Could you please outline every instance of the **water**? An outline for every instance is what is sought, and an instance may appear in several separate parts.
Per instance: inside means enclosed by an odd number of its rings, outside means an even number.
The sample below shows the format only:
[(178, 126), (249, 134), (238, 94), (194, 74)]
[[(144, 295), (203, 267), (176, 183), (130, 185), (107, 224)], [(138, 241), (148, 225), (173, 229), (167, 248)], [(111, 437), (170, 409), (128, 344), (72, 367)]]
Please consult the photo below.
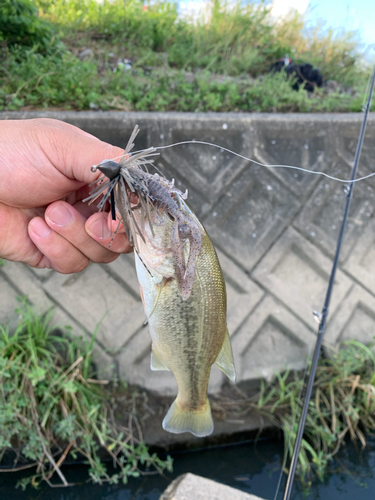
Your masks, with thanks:
[[(87, 483), (68, 488), (50, 488), (44, 484), (36, 491), (29, 487), (25, 492), (13, 489), (16, 481), (27, 474), (23, 473), (0, 473), (0, 499), (6, 500), (158, 500), (161, 493), (175, 477), (186, 472), (191, 472), (239, 489), (251, 494), (258, 495), (267, 500), (273, 500), (279, 478), (283, 448), (282, 443), (269, 440), (260, 440), (255, 447), (253, 442), (223, 447), (174, 454), (174, 474), (168, 473), (164, 476), (148, 476), (130, 480), (129, 485), (107, 485), (101, 486)], [(292, 493), (292, 500), (351, 500), (356, 497), (365, 500), (373, 500), (375, 488), (375, 438), (369, 438), (369, 446), (359, 454), (349, 442), (330, 465), (326, 480), (322, 483), (317, 480), (313, 482), (309, 493), (306, 497), (302, 488), (297, 482)], [(75, 465), (62, 468), (68, 481), (83, 482), (87, 476), (85, 466)], [(276, 500), (282, 500), (285, 475), (281, 488)]]

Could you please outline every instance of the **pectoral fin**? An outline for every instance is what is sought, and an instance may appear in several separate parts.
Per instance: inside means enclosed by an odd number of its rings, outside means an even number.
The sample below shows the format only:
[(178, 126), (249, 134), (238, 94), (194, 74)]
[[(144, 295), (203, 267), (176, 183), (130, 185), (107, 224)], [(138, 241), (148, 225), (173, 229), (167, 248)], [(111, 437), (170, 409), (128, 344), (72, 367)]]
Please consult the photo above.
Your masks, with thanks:
[(156, 371), (164, 371), (162, 370), (170, 371), (153, 347), (151, 353), (151, 362), (150, 364), (151, 370)]
[(234, 364), (233, 356), (228, 330), (227, 330), (223, 344), (221, 350), (218, 355), (216, 359), (215, 363), (234, 384), (236, 379)]
[(147, 322), (149, 321), (155, 310), (159, 300), (161, 291), (166, 281), (166, 280), (164, 277), (163, 279), (157, 288), (157, 294), (154, 305), (151, 311), (149, 316), (147, 318)]

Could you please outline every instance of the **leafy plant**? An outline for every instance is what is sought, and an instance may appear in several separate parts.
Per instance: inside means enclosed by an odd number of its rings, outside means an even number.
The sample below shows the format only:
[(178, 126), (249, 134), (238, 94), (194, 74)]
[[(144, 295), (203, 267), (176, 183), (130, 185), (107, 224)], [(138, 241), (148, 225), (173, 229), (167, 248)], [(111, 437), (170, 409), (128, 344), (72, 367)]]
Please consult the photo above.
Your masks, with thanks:
[(113, 44), (120, 42), (134, 59), (143, 58), (145, 64), (153, 64), (155, 52), (165, 52), (169, 64), (180, 69), (205, 69), (218, 74), (240, 75), (246, 73), (256, 76), (267, 71), (271, 63), (288, 53), (296, 62), (307, 61), (319, 66), (326, 78), (339, 78), (342, 83), (353, 84), (358, 74), (362, 73), (358, 40), (354, 32), (344, 32), (327, 27), (321, 23), (308, 28), (302, 15), (296, 12), (275, 22), (269, 5), (264, 2), (229, 2), (225, 0), (212, 0), (204, 4), (198, 16), (191, 18), (180, 15), (177, 2), (171, 1), (149, 2), (145, 9), (143, 0), (117, 0), (98, 2), (94, 0), (35, 0), (44, 17), (57, 26), (69, 45), (70, 38), (75, 45), (77, 31), (96, 37), (101, 37)]
[[(74, 458), (83, 456), (89, 467), (90, 480), (100, 484), (107, 481), (113, 483), (120, 481), (126, 483), (129, 477), (136, 477), (143, 473), (141, 469), (152, 467), (160, 472), (165, 468), (171, 470), (172, 463), (170, 458), (164, 461), (160, 460), (156, 454), (150, 455), (145, 445), (132, 434), (132, 428), (122, 428), (116, 423), (113, 411), (114, 402), (110, 395), (104, 393), (101, 385), (105, 382), (91, 378), (91, 355), (94, 338), (89, 342), (79, 341), (70, 334), (66, 327), (63, 333), (50, 326), (52, 311), (40, 316), (28, 303), (26, 298), (22, 298), (20, 307), (16, 311), (20, 320), (13, 334), (6, 328), (0, 326), (0, 460), (12, 451), (16, 453), (16, 460), (21, 466), (14, 465), (9, 471), (23, 469), (25, 460), (36, 466), (36, 472), (21, 482), (23, 489), (30, 483), (35, 487), (43, 480), (51, 486), (69, 486), (61, 467), (69, 453)], [(100, 457), (100, 449), (105, 450), (119, 471), (111, 476)], [(58, 476), (58, 483), (52, 481), (53, 475)]]
[[(319, 361), (299, 456), (296, 473), (307, 492), (314, 474), (322, 481), (325, 476), (329, 463), (348, 438), (366, 447), (366, 435), (375, 432), (375, 345), (367, 346), (355, 340), (344, 342), (343, 348), (329, 359), (321, 358)], [(237, 388), (238, 397), (218, 397), (211, 404), (217, 418), (225, 419), (229, 413), (229, 418), (242, 418), (251, 411), (256, 411), (283, 431), (285, 455), (291, 457), (293, 452), (300, 419), (303, 402), (304, 379), (299, 372), (286, 371), (275, 375), (272, 381), (261, 381), (259, 392), (248, 394), (246, 390)]]
[(53, 43), (54, 33), (51, 25), (47, 22), (38, 16), (38, 10), (34, 3), (30, 0), (0, 0), (0, 41), (4, 42), (9, 46), (15, 45), (30, 46), (38, 46), (38, 48), (44, 50)]
[[(362, 97), (368, 74), (361, 61), (358, 42), (352, 32), (341, 33), (320, 25), (308, 29), (303, 18), (297, 13), (277, 21), (271, 16), (269, 6), (262, 2), (226, 2), (222, 0), (212, 0), (196, 19), (180, 16), (176, 1), (152, 2), (145, 6), (143, 0), (103, 0), (35, 0), (40, 16), (36, 20), (50, 23), (63, 39), (67, 49), (60, 44), (51, 44), (45, 52), (40, 52), (40, 43), (35, 41), (32, 47), (8, 44), (0, 54), (0, 110), (15, 110), (26, 108), (100, 109), (166, 111), (242, 111), (285, 112), (362, 111)], [(325, 79), (338, 79), (341, 89), (331, 94), (320, 88), (310, 96), (304, 91), (294, 92), (284, 74), (272, 75), (267, 74), (270, 64), (286, 54), (290, 55), (296, 63), (308, 61), (319, 67)], [(80, 61), (76, 56), (83, 49), (88, 47), (93, 51), (90, 61)], [(130, 70), (117, 63), (117, 58), (131, 58), (134, 64)], [(18, 1), (8, 0), (9, 5)]]
[[(300, 452), (297, 472), (302, 480), (308, 484), (314, 471), (322, 481), (327, 464), (338, 451), (347, 437), (359, 442), (363, 447), (367, 444), (365, 434), (375, 430), (375, 352), (372, 346), (367, 346), (357, 341), (353, 340), (345, 342), (345, 347), (329, 359), (320, 359)], [(262, 383), (258, 401), (255, 407), (283, 430), (286, 454), (292, 455), (301, 413), (301, 393), (303, 382), (300, 377), (287, 371), (283, 375), (279, 374), (271, 384)]]

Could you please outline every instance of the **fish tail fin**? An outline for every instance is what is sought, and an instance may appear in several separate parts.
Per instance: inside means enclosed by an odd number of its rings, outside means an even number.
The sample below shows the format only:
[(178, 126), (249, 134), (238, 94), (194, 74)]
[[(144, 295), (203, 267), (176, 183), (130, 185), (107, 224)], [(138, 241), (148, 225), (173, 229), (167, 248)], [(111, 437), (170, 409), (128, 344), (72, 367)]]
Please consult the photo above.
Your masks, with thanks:
[(179, 407), (178, 401), (176, 399), (171, 406), (164, 419), (162, 424), (164, 429), (169, 432), (174, 433), (190, 432), (196, 436), (201, 437), (206, 436), (212, 433), (214, 426), (210, 406), (208, 399), (202, 408), (198, 410), (187, 410)]

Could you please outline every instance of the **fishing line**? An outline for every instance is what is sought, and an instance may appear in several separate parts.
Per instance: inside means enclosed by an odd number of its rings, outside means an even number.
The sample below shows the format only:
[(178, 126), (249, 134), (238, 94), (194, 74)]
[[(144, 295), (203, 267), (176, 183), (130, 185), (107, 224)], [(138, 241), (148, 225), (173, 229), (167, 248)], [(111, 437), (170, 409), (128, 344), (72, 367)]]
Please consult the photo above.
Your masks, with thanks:
[[(316, 175), (320, 175), (332, 180), (343, 183), (348, 184), (353, 184), (367, 179), (375, 176), (375, 171), (365, 176), (354, 179), (341, 179), (337, 177), (333, 176), (321, 171), (316, 171), (308, 169), (301, 167), (289, 165), (267, 165), (233, 151), (220, 145), (204, 141), (194, 140), (187, 140), (163, 146), (154, 147), (155, 150), (159, 150), (171, 148), (177, 146), (189, 144), (197, 144), (209, 146), (216, 148), (229, 153), (235, 156), (265, 168), (279, 168), (292, 169)], [(121, 158), (123, 156), (118, 156), (111, 159), (114, 160)], [(145, 150), (140, 150), (133, 153), (134, 154), (145, 151)]]
[[(360, 150), (356, 152), (354, 163), (353, 171), (351, 179), (343, 179), (333, 176), (321, 171), (317, 171), (296, 166), (279, 164), (273, 165), (264, 164), (227, 148), (211, 142), (195, 140), (194, 139), (174, 143), (167, 145), (152, 148), (156, 151), (189, 144), (198, 144), (216, 148), (249, 162), (265, 168), (280, 168), (291, 169), (315, 175), (320, 175), (329, 179), (349, 185), (348, 200), (350, 200), (354, 183), (368, 179), (375, 176), (375, 172), (369, 174), (355, 179), (354, 176), (358, 163)], [(310, 375), (305, 397), (305, 404), (302, 410), (302, 415), (296, 439), (296, 443), (290, 467), (285, 493), (284, 500), (290, 498), (291, 491), (303, 433), (304, 424), (307, 414), (307, 408), (311, 393), (312, 385), (310, 386), (314, 367), (317, 363), (319, 353), (322, 340), (321, 335), (324, 331), (325, 320), (328, 312), (328, 304), (326, 303), (323, 309), (322, 315), (322, 319), (315, 348)], [(281, 470), (274, 498), (276, 500), (280, 489), (284, 469), (287, 461), (289, 446), (292, 439), (292, 434), (297, 418), (297, 412), (296, 410), (291, 426), (291, 430), (283, 459)], [(302, 382), (298, 397), (299, 401), (302, 395), (309, 367), (307, 366), (303, 373)], [(369, 81), (367, 85), (365, 96), (370, 86), (369, 99), (371, 103), (371, 97), (375, 76), (375, 71), (374, 74), (371, 88)], [(129, 157), (146, 151), (146, 149), (142, 149), (129, 154)], [(332, 285), (333, 287), (333, 280), (331, 280), (327, 294), (329, 301)], [(313, 350), (313, 345), (308, 349), (307, 359), (311, 359), (311, 355)], [(344, 220), (340, 237), (342, 237), (345, 226)], [(363, 141), (364, 131), (364, 126), (362, 125), (361, 135)], [(123, 154), (111, 159), (116, 160), (122, 158)], [(369, 109), (369, 105), (368, 103), (366, 112), (368, 115)], [(347, 205), (345, 216), (347, 215), (348, 207)], [(338, 264), (335, 260), (334, 267)]]
[[(316, 342), (303, 406), (299, 426), (297, 433), (292, 457), (284, 493), (283, 500), (289, 500), (291, 495), (295, 475), (306, 422), (307, 415), (320, 354), (330, 302), (333, 290), (334, 282), (344, 235), (351, 202), (354, 185), (352, 183), (348, 190), (346, 203), (342, 220), (333, 263), (321, 316), (317, 339)], [(372, 96), (375, 84), (375, 67), (374, 69), (366, 107), (356, 150), (353, 168), (352, 167), (351, 179), (355, 179), (364, 139), (368, 116), (370, 109)]]

